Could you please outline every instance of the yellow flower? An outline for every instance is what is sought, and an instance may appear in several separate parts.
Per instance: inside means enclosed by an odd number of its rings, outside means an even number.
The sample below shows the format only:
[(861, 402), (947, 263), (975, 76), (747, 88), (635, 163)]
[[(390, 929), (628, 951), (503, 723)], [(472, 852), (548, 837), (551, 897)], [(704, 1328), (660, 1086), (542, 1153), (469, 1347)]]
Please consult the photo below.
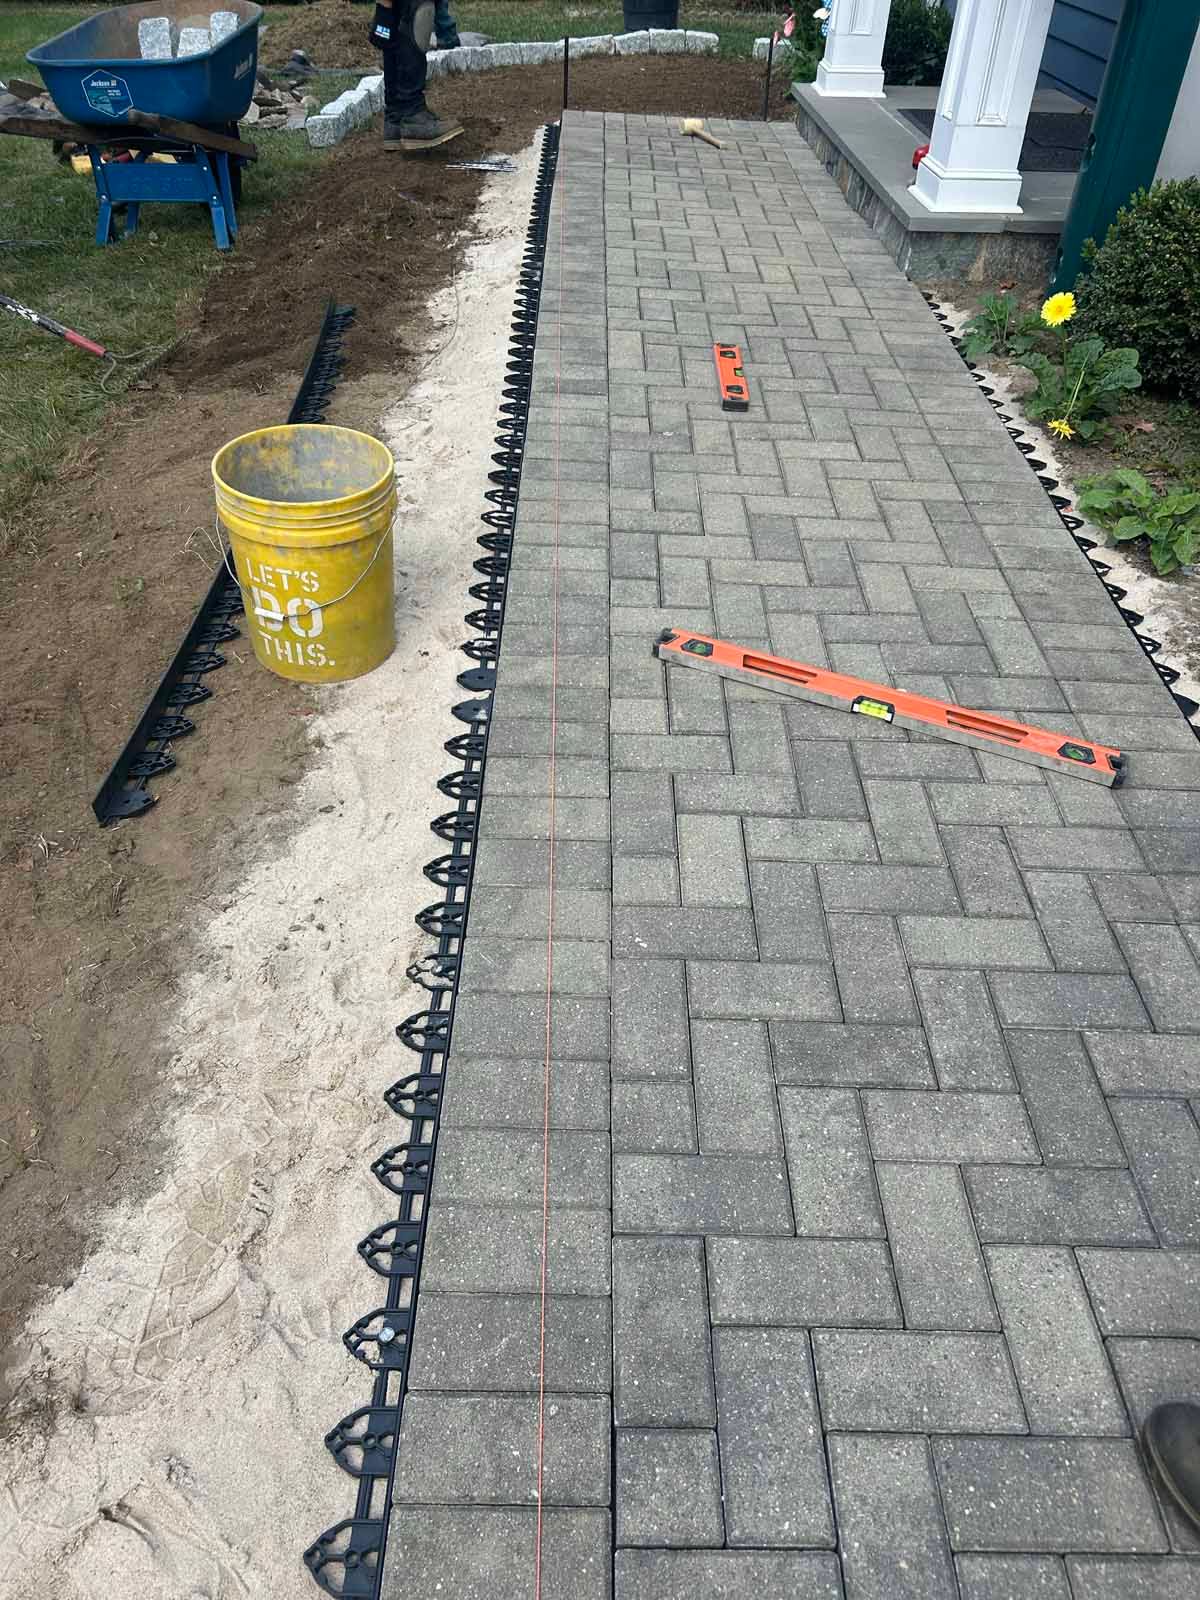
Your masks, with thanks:
[(1060, 438), (1069, 439), (1073, 437), (1075, 431), (1066, 419), (1061, 418), (1050, 420), (1049, 425), (1050, 431)]
[(1074, 316), (1076, 309), (1075, 296), (1070, 292), (1060, 292), (1049, 297), (1041, 307), (1041, 318), (1049, 326), (1056, 327), (1068, 321)]

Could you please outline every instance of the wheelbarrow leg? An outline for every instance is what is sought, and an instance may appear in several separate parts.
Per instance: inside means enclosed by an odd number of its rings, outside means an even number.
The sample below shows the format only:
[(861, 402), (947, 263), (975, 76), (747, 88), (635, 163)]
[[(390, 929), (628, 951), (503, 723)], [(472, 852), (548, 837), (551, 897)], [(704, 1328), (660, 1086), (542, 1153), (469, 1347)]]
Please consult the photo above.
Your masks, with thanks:
[(209, 152), (198, 146), (193, 146), (197, 167), (204, 173), (208, 188), (208, 201), (217, 249), (228, 250), (232, 242), (229, 224), (229, 215), (232, 210), (232, 201), (227, 212), (225, 196), (228, 190), (227, 171), (224, 185), (218, 175), (220, 160), (214, 165)]
[(225, 152), (216, 152), (214, 157), (228, 229), (232, 239), (236, 240), (238, 233), (235, 202), (233, 193), (232, 170), (235, 158)]
[(113, 202), (109, 192), (99, 147), (88, 145), (88, 153), (92, 168), (99, 206), (96, 233), (96, 242), (99, 246), (113, 243)]

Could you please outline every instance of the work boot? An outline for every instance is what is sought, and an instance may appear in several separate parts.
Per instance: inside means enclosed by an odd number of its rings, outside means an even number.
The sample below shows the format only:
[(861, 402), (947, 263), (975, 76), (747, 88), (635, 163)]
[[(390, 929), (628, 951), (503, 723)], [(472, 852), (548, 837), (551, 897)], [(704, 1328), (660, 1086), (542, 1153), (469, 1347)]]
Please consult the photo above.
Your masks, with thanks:
[(385, 116), (384, 131), (384, 150), (398, 150), (408, 153), (419, 153), (447, 143), (465, 132), (461, 124), (443, 121), (426, 108), (400, 120)]
[(1200, 1406), (1187, 1402), (1168, 1402), (1155, 1407), (1144, 1423), (1142, 1436), (1145, 1449), (1162, 1483), (1181, 1512), (1200, 1528)]
[(456, 33), (446, 38), (438, 38), (437, 43), (437, 47), (438, 51), (454, 50), (462, 47), (461, 40), (458, 34)]

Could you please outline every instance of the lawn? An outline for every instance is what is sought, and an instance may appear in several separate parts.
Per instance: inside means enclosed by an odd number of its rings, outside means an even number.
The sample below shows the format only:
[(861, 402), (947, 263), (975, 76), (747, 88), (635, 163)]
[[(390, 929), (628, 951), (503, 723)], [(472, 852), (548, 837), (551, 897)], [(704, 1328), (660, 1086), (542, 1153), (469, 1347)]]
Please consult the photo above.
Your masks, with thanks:
[[(92, 180), (55, 161), (49, 141), (0, 136), (0, 290), (64, 322), (120, 353), (161, 350), (181, 334), (207, 277), (221, 268), (206, 210), (192, 206), (146, 207), (135, 239), (102, 249), (93, 243), (97, 205)], [(0, 554), (30, 546), (38, 492), (54, 478), (58, 464), (102, 419), (125, 383), (137, 374), (138, 363), (122, 364), (102, 388), (105, 364), (5, 313), (0, 315)], [(309, 149), (302, 133), (267, 132), (255, 135), (262, 159), (247, 172), (240, 221), (250, 227), (267, 206), (298, 187), (323, 156)], [(0, 5), (0, 77), (38, 78), (24, 58), (27, 49), (60, 31), (96, 8), (57, 9)]]
[[(624, 31), (622, 6), (543, 3), (539, 0), (462, 0), (457, 5), (452, 1), (460, 26), (483, 32), (498, 42), (552, 40), (569, 33), (574, 36), (618, 34)], [(753, 10), (713, 9), (681, 7), (679, 21), (682, 28), (719, 34), (722, 55), (732, 58), (750, 58), (754, 41), (780, 27), (789, 8)]]

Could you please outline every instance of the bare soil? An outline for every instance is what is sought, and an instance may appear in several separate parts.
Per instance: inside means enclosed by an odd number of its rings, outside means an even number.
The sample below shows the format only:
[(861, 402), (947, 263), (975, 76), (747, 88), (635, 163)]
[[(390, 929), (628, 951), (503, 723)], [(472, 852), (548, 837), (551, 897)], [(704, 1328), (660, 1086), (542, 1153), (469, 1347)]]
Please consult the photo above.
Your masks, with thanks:
[[(20, 548), (9, 553), (0, 616), (5, 642), (3, 726), (0, 730), (0, 880), (5, 978), (0, 990), (0, 1240), (0, 1339), (10, 1342), (35, 1298), (68, 1282), (93, 1246), (98, 1208), (141, 1195), (155, 1180), (167, 1071), (164, 1031), (190, 958), (190, 928), (222, 906), (250, 856), (270, 849), (308, 756), (313, 694), (262, 672), (241, 640), (231, 643), (173, 773), (155, 782), (156, 808), (140, 819), (102, 832), (89, 803), (175, 648), (208, 582), (213, 561), (210, 455), (230, 437), (285, 417), (330, 293), (359, 309), (330, 419), (370, 430), (438, 343), (424, 311), (429, 295), (451, 284), (483, 179), (432, 159), (407, 161), (383, 152), (377, 135), (363, 134), (334, 151), (309, 189), (242, 234), (236, 257), (215, 276), (181, 348), (115, 407), (103, 432), (83, 443), (43, 500)], [(572, 103), (601, 109), (741, 116), (757, 114), (761, 77), (750, 65), (700, 59), (580, 62), (572, 70)], [(560, 70), (512, 70), (437, 85), (433, 103), (468, 126), (454, 157), (520, 149), (561, 106)], [(297, 29), (327, 6), (297, 10)]]

